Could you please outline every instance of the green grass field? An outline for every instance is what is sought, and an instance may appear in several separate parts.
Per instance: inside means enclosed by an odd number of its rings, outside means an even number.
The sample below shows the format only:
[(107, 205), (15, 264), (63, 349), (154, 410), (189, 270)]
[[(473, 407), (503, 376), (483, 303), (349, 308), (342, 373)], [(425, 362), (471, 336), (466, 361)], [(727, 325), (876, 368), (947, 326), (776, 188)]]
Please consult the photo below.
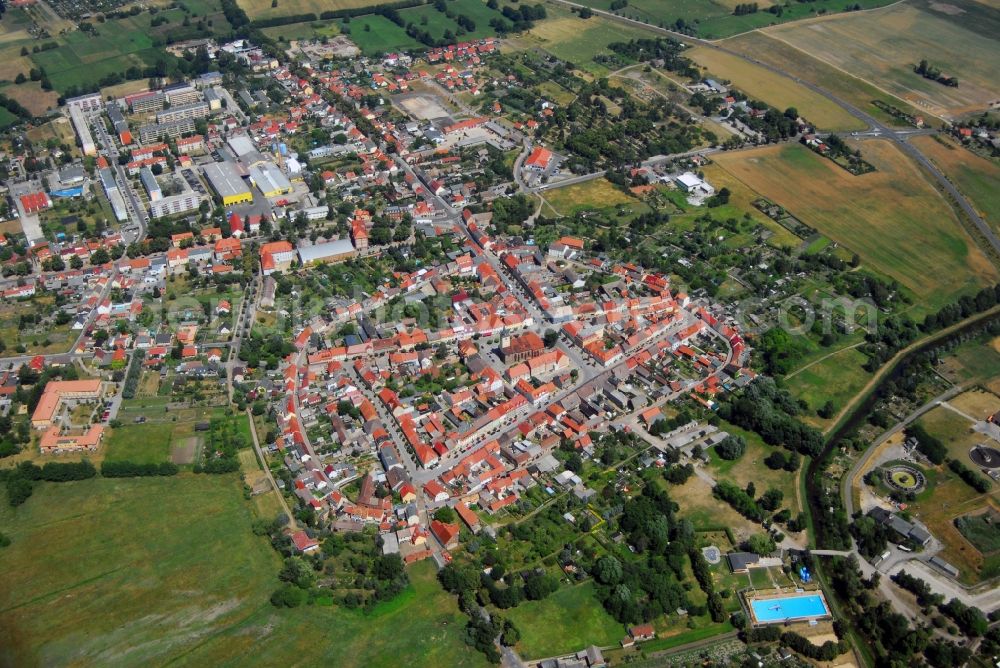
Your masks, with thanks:
[(114, 480), (98, 478), (80, 482), (39, 485), (31, 499), (17, 510), (0, 503), (0, 523), (14, 542), (0, 554), (0, 662), (9, 665), (116, 665), (165, 662), (186, 652), (197, 639), (240, 621), (248, 613), (265, 605), (280, 562), (264, 538), (253, 537), (238, 478), (184, 475), (179, 477)]
[(412, 588), (370, 614), (325, 606), (276, 611), (267, 600), (278, 584), (279, 558), (264, 538), (253, 536), (250, 525), (252, 514), (242, 495), (240, 477), (184, 474), (172, 478), (101, 479), (59, 484), (41, 483), (28, 503), (14, 510), (0, 503), (0, 524), (13, 543), (0, 552), (0, 665), (187, 665), (191, 666), (329, 664), (351, 667), (397, 667), (402, 656), (412, 666), (486, 666), (483, 656), (464, 645), (460, 637), (466, 620), (453, 599), (436, 582), (433, 563), (423, 562), (410, 568)]
[(169, 461), (171, 437), (171, 427), (154, 424), (131, 424), (112, 429), (106, 444), (105, 461), (130, 461), (136, 463), (159, 463)]
[(424, 48), (421, 43), (407, 35), (404, 29), (380, 15), (368, 15), (352, 19), (349, 24), (341, 24), (340, 28), (341, 32), (349, 33), (350, 37), (366, 55), (373, 55), (399, 49), (415, 49)]
[(961, 226), (954, 212), (911, 160), (889, 141), (876, 140), (858, 143), (865, 158), (878, 170), (858, 178), (801, 145), (773, 146), (746, 152), (717, 155), (715, 162), (753, 190), (786, 208), (792, 215), (859, 255), (867, 269), (895, 279), (914, 296), (914, 318), (954, 300), (959, 295), (997, 281), (997, 272)]
[(140, 66), (154, 62), (159, 52), (153, 48), (149, 36), (140, 30), (114, 30), (102, 25), (100, 37), (92, 37), (80, 31), (71, 32), (63, 38), (60, 48), (32, 54), (33, 61), (39, 66), (45, 68), (55, 89), (64, 90), (75, 85), (89, 85), (112, 73), (121, 72), (133, 65)]
[(515, 623), (521, 634), (517, 649), (523, 659), (543, 658), (580, 650), (591, 644), (600, 646), (615, 645), (624, 635), (625, 629), (607, 613), (596, 598), (593, 582), (588, 582), (579, 585), (563, 588), (541, 601), (526, 601), (514, 608), (504, 611), (504, 615)]
[(262, 29), (263, 33), (272, 39), (289, 41), (315, 39), (325, 37), (332, 37), (340, 33), (338, 21), (333, 20), (319, 21), (297, 23), (288, 25), (271, 27)]
[(606, 211), (614, 216), (620, 206), (627, 207), (640, 214), (650, 211), (650, 207), (635, 197), (622, 191), (604, 178), (559, 188), (554, 188), (544, 191), (543, 196), (550, 206), (561, 215), (570, 216), (582, 211), (593, 210)]
[(16, 123), (19, 118), (5, 108), (0, 108), (0, 129), (6, 128)]
[[(58, 37), (59, 48), (31, 54), (31, 59), (36, 65), (44, 68), (55, 90), (63, 91), (73, 86), (90, 86), (110, 74), (122, 73), (131, 66), (143, 67), (171, 57), (160, 48), (154, 46), (154, 38), (165, 41), (168, 36), (176, 42), (198, 35), (193, 20), (190, 26), (183, 26), (184, 13), (178, 8), (159, 11), (157, 18), (164, 18), (168, 21), (155, 27), (151, 27), (151, 14), (145, 13), (95, 24), (97, 36), (76, 29)], [(203, 0), (193, 4), (191, 10), (212, 21), (212, 30), (224, 34), (228, 27), (217, 0)]]

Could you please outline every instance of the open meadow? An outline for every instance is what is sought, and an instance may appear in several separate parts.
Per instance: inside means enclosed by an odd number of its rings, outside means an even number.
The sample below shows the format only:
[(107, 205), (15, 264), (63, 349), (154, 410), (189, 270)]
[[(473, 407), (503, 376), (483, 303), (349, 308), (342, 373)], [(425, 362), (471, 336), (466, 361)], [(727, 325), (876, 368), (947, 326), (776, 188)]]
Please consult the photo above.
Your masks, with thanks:
[(734, 86), (750, 96), (781, 110), (794, 106), (801, 115), (821, 129), (842, 131), (864, 129), (864, 124), (832, 101), (787, 78), (731, 54), (707, 47), (700, 46), (687, 51), (686, 55), (706, 71), (707, 75), (731, 81)]
[(45, 116), (47, 112), (57, 109), (59, 96), (57, 92), (43, 90), (40, 82), (27, 81), (21, 84), (13, 84), (0, 87), (0, 93), (18, 102), (36, 116)]
[(995, 230), (1000, 231), (1000, 167), (996, 162), (983, 158), (960, 146), (949, 138), (939, 136), (935, 137), (918, 136), (909, 140), (942, 171), (971, 202), (978, 212)]
[[(863, 79), (937, 115), (954, 116), (980, 110), (997, 99), (996, 72), (1000, 70), (1000, 51), (996, 47), (996, 35), (1000, 33), (1000, 12), (973, 0), (951, 0), (945, 3), (919, 0), (915, 3), (899, 3), (873, 12), (844, 14), (770, 29), (767, 34), (819, 59)], [(915, 73), (912, 69), (923, 58), (944, 73), (959, 78), (959, 87), (949, 87)]]
[(1000, 337), (993, 338), (981, 337), (980, 338), (960, 345), (951, 351), (938, 367), (938, 373), (952, 383), (971, 382), (981, 383), (994, 393), (1000, 393)]
[(612, 213), (620, 207), (630, 207), (641, 213), (648, 212), (649, 207), (633, 196), (624, 192), (605, 179), (602, 178), (560, 188), (552, 188), (543, 192), (544, 199), (555, 211), (564, 216), (570, 216), (581, 211), (610, 209)]
[(254, 537), (237, 477), (183, 475), (169, 478), (105, 479), (38, 485), (30, 501), (14, 510), (0, 503), (0, 522), (13, 543), (0, 553), (0, 662), (9, 665), (112, 665), (158, 663), (180, 656), (202, 637), (241, 620), (266, 603), (281, 561), (263, 538)]
[[(784, 386), (798, 399), (806, 401), (813, 410), (818, 409), (830, 400), (838, 411), (865, 386), (872, 376), (861, 366), (869, 359), (855, 347), (845, 347), (803, 366), (784, 379)], [(807, 416), (805, 421), (819, 428), (824, 428), (830, 425), (835, 418), (824, 419), (818, 416)]]
[(600, 646), (615, 645), (625, 634), (624, 627), (608, 614), (596, 597), (594, 582), (589, 581), (573, 586), (565, 586), (541, 601), (526, 601), (514, 608), (504, 611), (505, 617), (513, 621), (521, 633), (521, 641), (516, 645), (521, 658), (530, 659), (542, 658), (577, 651), (591, 644)]
[(128, 424), (112, 429), (105, 445), (104, 461), (127, 461), (140, 464), (167, 462), (169, 460), (171, 440), (171, 429), (162, 425), (146, 423), (147, 424)]
[(996, 281), (997, 272), (967, 234), (948, 205), (916, 166), (889, 141), (879, 140), (859, 143), (864, 156), (878, 171), (857, 177), (801, 145), (772, 146), (750, 151), (716, 155), (716, 162), (757, 192), (784, 207), (789, 213), (857, 254), (870, 269), (897, 280), (915, 296), (914, 313), (918, 316), (953, 301), (956, 296)]
[[(436, 583), (434, 564), (425, 561), (410, 568), (411, 588), (369, 614), (329, 606), (276, 610), (267, 600), (278, 585), (279, 557), (264, 538), (251, 531), (252, 512), (244, 500), (239, 475), (182, 475), (166, 478), (118, 479), (97, 478), (80, 482), (39, 484), (30, 500), (15, 510), (0, 503), (0, 523), (13, 543), (0, 552), (0, 665), (246, 665), (335, 664), (350, 667), (398, 666), (399, 656), (420, 657), (412, 666), (484, 666), (483, 656), (464, 645), (460, 636), (465, 620), (454, 600)], [(399, 633), (404, 620), (408, 633)]]

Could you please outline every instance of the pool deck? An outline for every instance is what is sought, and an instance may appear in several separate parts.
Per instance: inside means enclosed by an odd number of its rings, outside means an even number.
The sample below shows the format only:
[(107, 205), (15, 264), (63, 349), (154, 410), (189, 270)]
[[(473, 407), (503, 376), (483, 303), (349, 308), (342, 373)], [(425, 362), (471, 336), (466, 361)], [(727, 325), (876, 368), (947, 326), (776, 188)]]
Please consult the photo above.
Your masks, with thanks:
[[(753, 626), (762, 626), (776, 624), (800, 623), (821, 620), (832, 619), (830, 608), (821, 589), (810, 589), (799, 591), (787, 592), (781, 591), (745, 593), (741, 598)], [(818, 596), (825, 610), (825, 614), (815, 615), (806, 615), (769, 620), (762, 620), (758, 619), (752, 603), (806, 597), (812, 597)]]

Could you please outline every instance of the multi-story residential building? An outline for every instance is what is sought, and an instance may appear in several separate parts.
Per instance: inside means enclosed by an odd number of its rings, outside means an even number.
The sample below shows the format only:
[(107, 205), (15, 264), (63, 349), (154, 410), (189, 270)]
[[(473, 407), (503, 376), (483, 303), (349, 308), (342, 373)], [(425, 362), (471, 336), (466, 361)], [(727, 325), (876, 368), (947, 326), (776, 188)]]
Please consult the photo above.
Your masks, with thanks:
[(156, 118), (157, 123), (161, 124), (174, 122), (179, 120), (201, 118), (209, 115), (209, 104), (203, 101), (199, 101), (177, 106), (172, 106), (157, 113)]

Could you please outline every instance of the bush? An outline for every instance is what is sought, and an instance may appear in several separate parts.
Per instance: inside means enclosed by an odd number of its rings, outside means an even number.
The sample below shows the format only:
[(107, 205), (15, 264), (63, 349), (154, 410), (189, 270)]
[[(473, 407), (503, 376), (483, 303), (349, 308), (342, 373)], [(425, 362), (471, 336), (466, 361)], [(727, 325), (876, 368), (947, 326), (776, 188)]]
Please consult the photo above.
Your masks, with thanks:
[(727, 460), (735, 460), (742, 456), (746, 451), (747, 445), (742, 436), (736, 435), (730, 435), (715, 446), (716, 452), (720, 458)]
[(271, 603), (276, 607), (296, 608), (305, 602), (307, 595), (306, 591), (290, 584), (285, 584), (274, 592), (270, 599)]
[(723, 480), (718, 482), (713, 490), (713, 494), (717, 497), (730, 504), (735, 510), (748, 519), (756, 522), (760, 522), (765, 518), (765, 513), (754, 499), (736, 485), (728, 481)]
[(39, 479), (44, 481), (55, 482), (77, 481), (95, 477), (97, 473), (96, 468), (88, 460), (81, 460), (80, 462), (70, 463), (63, 463), (51, 462), (47, 463), (42, 467)]
[(9, 503), (13, 508), (23, 504), (31, 495), (33, 491), (33, 486), (31, 481), (20, 477), (15, 477), (7, 480), (7, 494)]

